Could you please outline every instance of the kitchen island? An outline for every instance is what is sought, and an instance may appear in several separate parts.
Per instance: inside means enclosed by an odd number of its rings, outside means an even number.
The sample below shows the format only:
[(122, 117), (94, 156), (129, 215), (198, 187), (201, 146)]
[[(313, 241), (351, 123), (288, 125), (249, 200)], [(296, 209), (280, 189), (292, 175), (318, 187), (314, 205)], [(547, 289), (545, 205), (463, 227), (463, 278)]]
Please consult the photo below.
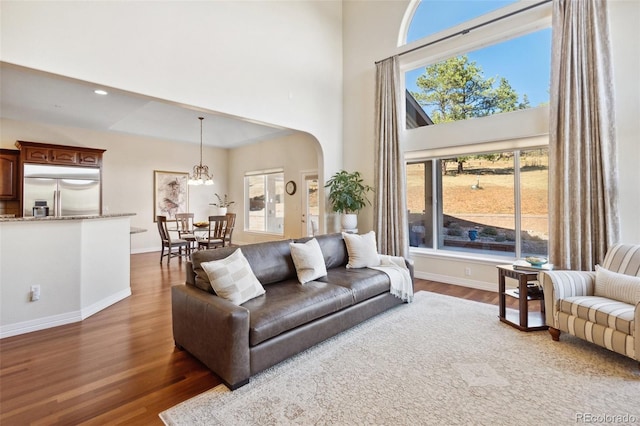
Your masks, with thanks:
[[(6, 337), (80, 321), (131, 295), (130, 280), (130, 221), (131, 213), (84, 216), (0, 218), (0, 338)], [(34, 286), (39, 290), (39, 300), (33, 300)]]

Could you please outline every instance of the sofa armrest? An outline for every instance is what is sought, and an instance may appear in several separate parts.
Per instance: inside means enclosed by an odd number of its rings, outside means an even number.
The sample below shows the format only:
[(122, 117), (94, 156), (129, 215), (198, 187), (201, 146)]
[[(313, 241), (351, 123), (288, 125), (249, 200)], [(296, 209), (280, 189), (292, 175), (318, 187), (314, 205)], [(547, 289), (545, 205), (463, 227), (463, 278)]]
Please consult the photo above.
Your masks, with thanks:
[(405, 262), (410, 274), (412, 282), (414, 281), (414, 261), (411, 259), (405, 258)]
[(185, 283), (187, 284), (195, 287), (195, 277), (196, 277), (192, 262), (188, 260), (186, 267), (186, 276)]
[(556, 328), (555, 317), (556, 312), (558, 309), (558, 300), (575, 296), (589, 296), (594, 294), (596, 272), (584, 271), (544, 271), (539, 273), (539, 281), (543, 288), (545, 305), (546, 319), (546, 324)]
[(235, 305), (217, 296), (188, 285), (174, 285), (172, 289), (172, 312), (173, 334), (176, 345), (185, 349), (218, 375), (227, 385), (233, 389), (248, 382), (250, 374), (249, 335), (249, 311), (244, 307)]

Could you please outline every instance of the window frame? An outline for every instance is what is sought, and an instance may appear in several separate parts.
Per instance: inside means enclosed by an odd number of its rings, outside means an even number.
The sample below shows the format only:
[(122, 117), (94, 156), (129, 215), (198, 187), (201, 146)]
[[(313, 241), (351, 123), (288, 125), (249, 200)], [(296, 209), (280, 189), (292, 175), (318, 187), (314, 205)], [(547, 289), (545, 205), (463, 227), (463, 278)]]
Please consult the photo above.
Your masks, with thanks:
[[(548, 143), (535, 146), (528, 146), (524, 148), (511, 148), (507, 147), (496, 150), (503, 152), (513, 152), (514, 180), (513, 184), (514, 198), (514, 223), (515, 241), (513, 257), (511, 251), (506, 255), (501, 255), (489, 250), (477, 250), (471, 249), (459, 250), (442, 248), (439, 241), (442, 231), (443, 203), (442, 205), (443, 190), (441, 168), (441, 161), (451, 156), (444, 155), (415, 158), (405, 161), (405, 166), (432, 161), (431, 170), (431, 194), (433, 194), (433, 202), (429, 205), (425, 202), (425, 211), (430, 208), (431, 224), (431, 239), (429, 247), (423, 247), (409, 246), (410, 252), (415, 253), (430, 253), (445, 254), (449, 256), (461, 255), (465, 257), (482, 258), (496, 260), (517, 259), (522, 257), (522, 200), (521, 175), (522, 171), (521, 156), (523, 151), (549, 148)], [(474, 151), (459, 152), (454, 156), (471, 155), (479, 155), (496, 152), (497, 151)]]
[[(274, 218), (277, 218), (277, 212), (275, 212), (276, 204), (284, 204), (285, 199), (284, 180), (284, 169), (281, 168), (267, 170), (253, 171), (245, 173), (243, 181), (244, 191), (243, 199), (245, 200), (244, 213), (244, 232), (268, 235), (272, 235), (281, 237), (284, 236), (285, 210), (283, 205), (282, 211), (281, 226), (281, 231), (277, 232), (269, 229), (269, 220), (268, 213), (270, 204), (274, 204)], [(264, 194), (265, 198), (263, 210), (264, 210), (264, 228), (261, 230), (251, 229), (251, 199), (249, 179), (261, 177), (264, 181)], [(270, 193), (268, 179), (274, 177), (279, 178), (281, 189), (281, 193), (276, 192), (272, 194)], [(280, 202), (269, 201), (277, 198), (279, 196)], [(274, 185), (278, 185), (276, 180)]]

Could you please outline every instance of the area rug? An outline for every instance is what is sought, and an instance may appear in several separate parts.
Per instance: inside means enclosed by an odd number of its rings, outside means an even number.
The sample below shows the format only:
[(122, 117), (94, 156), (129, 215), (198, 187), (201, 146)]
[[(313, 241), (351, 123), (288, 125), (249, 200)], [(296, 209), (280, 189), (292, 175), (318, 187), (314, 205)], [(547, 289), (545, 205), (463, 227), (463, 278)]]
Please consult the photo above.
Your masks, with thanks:
[(498, 307), (428, 292), (418, 292), (413, 303), (399, 306), (253, 377), (248, 385), (232, 392), (222, 385), (159, 414), (167, 425), (426, 425), (557, 425), (583, 423), (640, 424), (640, 373), (636, 361), (564, 334), (559, 342), (553, 342), (547, 331), (524, 333), (498, 321)]

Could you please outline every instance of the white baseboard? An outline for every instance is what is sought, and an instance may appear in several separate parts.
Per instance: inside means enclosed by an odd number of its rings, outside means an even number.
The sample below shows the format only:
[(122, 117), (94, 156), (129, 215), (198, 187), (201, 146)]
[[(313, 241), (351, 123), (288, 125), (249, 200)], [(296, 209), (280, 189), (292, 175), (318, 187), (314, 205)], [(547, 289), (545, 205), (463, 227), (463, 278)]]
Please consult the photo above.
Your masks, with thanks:
[(7, 325), (0, 326), (0, 339), (55, 327), (72, 323), (79, 322), (88, 317), (98, 312), (131, 295), (130, 287), (95, 303), (79, 311), (74, 311), (35, 319)]
[(91, 305), (81, 309), (81, 319), (83, 320), (100, 311), (130, 296), (131, 294), (131, 288), (127, 286), (127, 288), (116, 293)]
[(488, 291), (497, 292), (497, 283), (488, 283), (483, 281), (479, 281), (461, 278), (423, 272), (415, 271), (414, 274), (416, 278), (433, 281), (465, 287)]
[(82, 319), (80, 311), (75, 311), (21, 322), (2, 326), (0, 326), (0, 338), (4, 338), (50, 328), (81, 321)]
[(137, 254), (153, 252), (160, 252), (160, 250), (157, 246), (155, 247), (150, 247), (133, 249), (129, 252), (132, 254)]

